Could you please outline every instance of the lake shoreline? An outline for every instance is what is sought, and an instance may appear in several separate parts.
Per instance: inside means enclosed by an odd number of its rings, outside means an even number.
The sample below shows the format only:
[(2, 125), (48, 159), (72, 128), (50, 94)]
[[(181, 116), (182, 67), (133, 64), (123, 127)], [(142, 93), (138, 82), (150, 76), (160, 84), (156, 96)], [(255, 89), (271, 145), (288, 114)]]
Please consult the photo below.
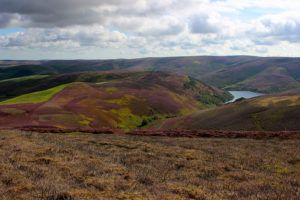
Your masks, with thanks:
[(233, 99), (227, 102), (226, 101), (226, 105), (228, 103), (232, 103), (241, 98), (249, 99), (265, 95), (266, 94), (260, 93), (249, 91), (228, 91), (233, 97)]

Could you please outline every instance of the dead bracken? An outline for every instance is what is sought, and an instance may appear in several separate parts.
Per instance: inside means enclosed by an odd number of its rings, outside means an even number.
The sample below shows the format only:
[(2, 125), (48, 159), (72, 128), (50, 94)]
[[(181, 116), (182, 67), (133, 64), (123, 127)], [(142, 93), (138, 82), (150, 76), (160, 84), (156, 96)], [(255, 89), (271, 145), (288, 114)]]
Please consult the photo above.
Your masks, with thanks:
[[(3, 130), (0, 134), (0, 199), (16, 199), (33, 200), (37, 199), (62, 200), (131, 199), (203, 199), (212, 200), (225, 199), (246, 200), (266, 199), (274, 200), (283, 199), (296, 200), (300, 193), (300, 142), (299, 138), (286, 139), (282, 138), (255, 139), (247, 138), (219, 138), (187, 137), (178, 137), (179, 130), (158, 131), (152, 130), (150, 131), (114, 134), (98, 134), (79, 132), (56, 133)], [(175, 137), (160, 137), (168, 135)], [(155, 134), (157, 137), (148, 137)]]

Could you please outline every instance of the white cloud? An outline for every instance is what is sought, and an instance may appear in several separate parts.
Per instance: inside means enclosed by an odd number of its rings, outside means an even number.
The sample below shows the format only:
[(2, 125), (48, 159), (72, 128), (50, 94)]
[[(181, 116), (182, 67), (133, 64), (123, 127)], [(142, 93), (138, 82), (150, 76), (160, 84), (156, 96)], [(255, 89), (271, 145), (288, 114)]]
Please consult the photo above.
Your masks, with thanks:
[(255, 33), (258, 38), (266, 38), (267, 40), (271, 40), (295, 42), (300, 42), (300, 15), (297, 11), (297, 13), (293, 12), (287, 12), (289, 13), (284, 13), (276, 15), (268, 15), (263, 17), (259, 19), (253, 24), (255, 24), (254, 35)]
[[(73, 49), (82, 50), (80, 54), (74, 54), (75, 58), (82, 55), (82, 51), (88, 50), (95, 53), (100, 47), (112, 53), (111, 57), (117, 57), (121, 55), (126, 57), (139, 56), (174, 55), (193, 55), (203, 52), (207, 54), (233, 54), (278, 55), (281, 47), (288, 48), (294, 50), (299, 48), (300, 36), (300, 1), (296, 0), (187, 0), (165, 0), (161, 1), (151, 0), (53, 0), (0, 0), (0, 27), (23, 27), (26, 31), (2, 35), (0, 30), (0, 48), (6, 50), (19, 48), (40, 51), (56, 48), (66, 52)], [(286, 49), (280, 53), (287, 56), (288, 49)], [(114, 54), (117, 50), (123, 54)]]
[(9, 47), (26, 47), (31, 48), (48, 47), (52, 46), (62, 48), (70, 48), (83, 46), (95, 46), (108, 47), (112, 46), (117, 43), (120, 44), (126, 40), (126, 35), (117, 31), (108, 31), (101, 26), (83, 27), (76, 26), (68, 29), (64, 28), (45, 29), (37, 28), (32, 28), (28, 29), (24, 32), (13, 33), (6, 36), (0, 36), (0, 41), (6, 41), (2, 42), (2, 46)]

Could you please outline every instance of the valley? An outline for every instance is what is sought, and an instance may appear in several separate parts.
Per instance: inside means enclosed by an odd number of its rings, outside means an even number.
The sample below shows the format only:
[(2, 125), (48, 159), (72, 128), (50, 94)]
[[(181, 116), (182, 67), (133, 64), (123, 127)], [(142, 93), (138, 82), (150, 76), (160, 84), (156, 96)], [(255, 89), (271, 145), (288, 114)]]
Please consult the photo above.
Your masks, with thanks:
[(300, 175), (299, 165), (300, 117), (300, 68), (298, 59), (237, 56), (238, 57), (194, 57), (150, 58), (127, 60), (24, 61), (1, 61), (0, 75), (0, 199), (45, 199), (49, 200), (110, 199), (126, 199), (130, 200), (153, 199), (249, 200), (264, 199), (287, 199), (296, 200), (299, 195)]
[(228, 90), (244, 90), (262, 93), (270, 93), (283, 92), (289, 90), (300, 88), (300, 71), (299, 66), (300, 58), (276, 57), (235, 56), (191, 56), (189, 57), (172, 57), (150, 58), (128, 59), (102, 60), (68, 60), (32, 61), (9, 61), (5, 62), (8, 67), (4, 67), (0, 68), (0, 80), (22, 76), (46, 74), (58, 74), (91, 71), (163, 71), (180, 74), (187, 75), (200, 80), (210, 85)]
[(300, 200), (300, 0), (160, 0), (0, 0), (0, 200)]
[(298, 58), (268, 58), (245, 56), (220, 57), (206, 56), (190, 57), (149, 58), (133, 59), (105, 60), (65, 60), (32, 62), (28, 61), (7, 61), (2, 63), (8, 66), (0, 68), (0, 128), (29, 128), (48, 127), (48, 129), (98, 129), (109, 128), (129, 131), (135, 129), (155, 128), (208, 129), (240, 131), (290, 131), (299, 130), (296, 122), (298, 118), (298, 102), (300, 71)]

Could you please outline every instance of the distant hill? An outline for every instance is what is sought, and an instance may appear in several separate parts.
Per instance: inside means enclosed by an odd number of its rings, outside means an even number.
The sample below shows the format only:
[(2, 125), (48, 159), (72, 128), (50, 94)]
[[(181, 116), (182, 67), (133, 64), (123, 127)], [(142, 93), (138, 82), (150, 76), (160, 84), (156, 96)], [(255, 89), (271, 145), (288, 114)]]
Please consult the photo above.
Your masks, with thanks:
[(42, 63), (44, 61), (38, 61), (22, 60), (0, 60), (0, 68), (3, 67), (8, 67), (22, 65), (37, 65)]
[[(154, 58), (128, 59), (106, 60), (64, 60), (44, 61), (36, 62), (31, 65), (29, 61), (17, 62), (18, 66), (4, 68), (0, 68), (0, 80), (24, 76), (46, 74), (58, 74), (75, 72), (94, 71), (113, 71), (117, 70), (138, 71), (167, 71), (191, 76), (211, 85), (222, 88), (234, 90), (249, 90), (266, 93), (282, 92), (292, 89), (300, 88), (300, 58), (261, 57), (243, 56), (226, 56), (222, 57), (208, 56), (196, 56), (194, 57), (176, 57)], [(6, 61), (6, 65), (13, 65)]]
[(230, 94), (219, 89), (207, 85), (191, 77), (172, 74), (161, 72), (131, 72), (126, 73), (80, 73), (44, 76), (38, 75), (12, 79), (1, 81), (0, 84), (2, 91), (7, 87), (12, 91), (7, 90), (5, 94), (10, 94), (12, 98), (5, 98), (0, 103), (0, 128), (24, 127), (25, 126), (48, 126), (62, 128), (104, 128), (102, 127), (129, 129), (140, 127), (145, 127), (155, 120), (177, 116), (181, 116), (209, 107), (221, 104), (231, 98)]
[(176, 118), (160, 122), (154, 126), (156, 127), (163, 128), (175, 128), (197, 130), (201, 129), (224, 130), (246, 130), (271, 131), (300, 130), (300, 91), (276, 95), (269, 95), (247, 100), (242, 100), (235, 103), (228, 104), (223, 106), (211, 109), (200, 111), (185, 117)]

